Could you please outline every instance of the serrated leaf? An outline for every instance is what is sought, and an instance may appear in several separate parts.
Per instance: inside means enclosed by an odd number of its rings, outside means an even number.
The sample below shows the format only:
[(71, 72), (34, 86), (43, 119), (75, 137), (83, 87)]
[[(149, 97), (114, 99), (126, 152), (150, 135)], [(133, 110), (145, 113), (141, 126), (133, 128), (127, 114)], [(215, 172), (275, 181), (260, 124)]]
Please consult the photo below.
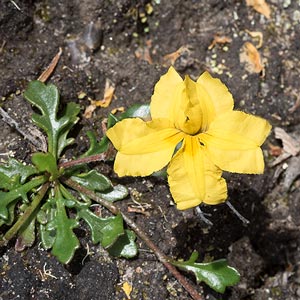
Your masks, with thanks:
[(36, 166), (39, 171), (44, 172), (46, 171), (47, 172), (51, 174), (52, 180), (57, 178), (59, 176), (59, 172), (58, 172), (56, 160), (53, 155), (49, 152), (45, 153), (37, 152), (39, 153), (34, 153), (32, 156), (32, 163)]
[(34, 217), (29, 224), (24, 228), (23, 226), (19, 232), (18, 237), (16, 241), (15, 248), (16, 251), (20, 252), (24, 250), (25, 248), (30, 247), (32, 246), (35, 240), (35, 223), (36, 219)]
[(79, 242), (76, 236), (73, 231), (73, 227), (74, 228), (78, 226), (78, 222), (74, 219), (69, 219), (66, 213), (64, 204), (64, 200), (62, 197), (61, 193), (57, 191), (59, 189), (56, 189), (56, 193), (55, 197), (56, 203), (56, 214), (54, 218), (51, 222), (51, 226), (56, 229), (54, 243), (52, 249), (52, 254), (57, 257), (60, 262), (66, 264), (73, 258), (75, 251), (79, 246)]
[(39, 81), (31, 81), (28, 87), (24, 93), (24, 97), (31, 103), (39, 109), (42, 115), (36, 113), (32, 115), (32, 119), (35, 123), (38, 126), (45, 131), (48, 137), (48, 151), (53, 155), (56, 161), (65, 146), (71, 142), (66, 138), (68, 133), (71, 128), (78, 120), (77, 115), (80, 110), (79, 106), (74, 103), (68, 103), (66, 110), (63, 116), (59, 118), (57, 117), (57, 113), (59, 102), (59, 95), (57, 87), (51, 84), (47, 85)]
[(135, 242), (136, 236), (134, 232), (129, 230), (125, 230), (124, 234), (118, 238), (118, 239), (108, 250), (108, 251), (112, 256), (119, 257), (123, 257), (128, 259), (136, 256), (138, 252), (137, 246)]
[(78, 121), (79, 119), (77, 116), (80, 111), (80, 106), (73, 102), (71, 102), (67, 104), (66, 109), (64, 115), (68, 116), (69, 120), (67, 125), (61, 130), (58, 140), (58, 145), (57, 156), (60, 157), (63, 150), (74, 142), (74, 138), (67, 138), (69, 132), (72, 128)]
[(5, 224), (5, 225), (9, 226), (12, 225), (12, 224), (14, 220), (14, 216), (15, 208), (17, 201), (13, 201), (15, 202), (11, 202), (8, 206), (7, 204), (8, 214), (8, 218), (5, 220), (0, 217), (0, 227)]
[[(24, 183), (29, 176), (30, 178), (30, 176), (38, 173), (38, 170), (34, 167), (29, 165), (25, 165), (17, 160), (15, 159), (9, 159), (6, 164), (1, 164), (0, 167), (0, 176), (2, 175), (1, 174), (5, 175), (9, 178), (16, 178), (17, 175), (20, 179), (19, 185), (20, 183), (20, 185)], [(0, 177), (0, 188), (2, 187), (2, 181)]]
[(112, 202), (113, 202), (124, 199), (124, 198), (128, 196), (128, 191), (126, 187), (122, 185), (115, 185), (117, 186), (113, 186), (113, 189), (105, 193), (97, 193), (97, 195), (98, 195), (105, 200)]
[(13, 202), (19, 198), (21, 198), (26, 202), (28, 202), (27, 195), (28, 192), (30, 191), (34, 188), (44, 183), (46, 179), (44, 178), (46, 177), (39, 177), (34, 179), (33, 179), (29, 182), (19, 187), (8, 192), (6, 192), (0, 191), (0, 218), (5, 220), (6, 221), (10, 220), (9, 219), (9, 207)]
[(77, 174), (79, 175), (73, 176), (70, 178), (75, 181), (79, 184), (85, 187), (90, 190), (95, 191), (104, 191), (111, 188), (112, 184), (110, 180), (106, 177), (95, 170), (92, 170), (87, 173)]
[(105, 248), (110, 247), (118, 238), (118, 237), (124, 233), (123, 222), (122, 216), (120, 214), (112, 217), (102, 218), (98, 217), (87, 208), (82, 208), (78, 210), (78, 217), (84, 219), (90, 227), (92, 238), (93, 244), (99, 243)]
[(195, 250), (188, 261), (172, 261), (171, 263), (177, 267), (185, 271), (192, 272), (195, 276), (198, 283), (203, 281), (213, 289), (220, 293), (224, 293), (227, 286), (231, 286), (239, 282), (240, 278), (238, 271), (228, 265), (226, 260), (224, 259), (217, 260), (209, 263), (197, 263), (195, 262), (198, 257), (198, 254)]
[(148, 104), (135, 104), (129, 108), (123, 113), (122, 113), (118, 119), (121, 120), (125, 119), (126, 118), (136, 118), (149, 119), (150, 117), (150, 105)]

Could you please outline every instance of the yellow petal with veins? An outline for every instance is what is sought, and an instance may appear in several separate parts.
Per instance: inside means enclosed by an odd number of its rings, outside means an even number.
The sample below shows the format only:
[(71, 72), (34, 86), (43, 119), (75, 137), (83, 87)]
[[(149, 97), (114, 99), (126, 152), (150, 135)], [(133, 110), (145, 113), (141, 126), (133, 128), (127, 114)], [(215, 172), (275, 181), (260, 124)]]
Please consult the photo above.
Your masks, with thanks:
[(174, 93), (179, 85), (183, 82), (182, 78), (180, 76), (173, 67), (170, 67), (166, 74), (162, 76), (155, 86), (153, 95), (152, 95), (150, 107), (152, 119), (161, 118), (165, 118), (169, 119), (173, 121), (173, 114), (172, 110), (173, 104), (175, 100), (174, 97)]
[(183, 147), (174, 155), (168, 168), (168, 180), (172, 196), (176, 204), (178, 209), (182, 210), (194, 207), (203, 202), (209, 204), (217, 204), (223, 202), (227, 197), (227, 188), (225, 180), (221, 177), (222, 171), (214, 166), (211, 161), (207, 157), (205, 152), (199, 143), (197, 137), (193, 137), (187, 136), (184, 140)]
[(218, 79), (217, 78), (213, 78), (208, 72), (204, 72), (198, 79), (197, 82), (206, 91), (214, 105), (215, 113), (218, 115), (225, 112), (230, 111), (233, 109), (234, 103), (232, 95), (229, 91), (227, 87)]
[(203, 114), (201, 110), (201, 106), (199, 100), (197, 88), (197, 84), (187, 76), (186, 76), (184, 81), (176, 91), (176, 100), (173, 106), (173, 112), (175, 123), (175, 127), (178, 128), (184, 132), (192, 135), (198, 133), (201, 127), (202, 121), (202, 116)]
[(114, 169), (119, 176), (147, 176), (161, 169), (169, 163), (174, 152), (175, 147), (183, 138), (184, 134), (176, 129), (169, 127), (169, 120), (157, 120), (146, 122), (137, 118), (123, 120), (107, 131), (107, 135), (114, 145), (119, 151), (115, 160)]
[(122, 146), (119, 151), (124, 154), (145, 154), (160, 151), (166, 149), (172, 148), (174, 150), (176, 146), (183, 138), (185, 134), (174, 128), (163, 128), (149, 133), (143, 136), (129, 142), (123, 145)]
[(165, 119), (159, 119), (147, 122), (144, 121), (138, 118), (129, 118), (123, 120), (119, 122), (111, 128), (106, 132), (107, 137), (110, 139), (117, 150), (121, 150), (124, 147), (131, 142), (133, 142), (137, 139), (141, 138), (154, 133), (158, 131), (171, 128), (171, 124), (169, 120)]
[(204, 143), (211, 159), (218, 167), (225, 171), (252, 174), (258, 174), (263, 172), (264, 168), (264, 162), (262, 150), (260, 148), (270, 131), (271, 127), (267, 121), (261, 118), (237, 111), (231, 111), (217, 117), (211, 124), (207, 132), (199, 135), (200, 141)]
[(144, 154), (128, 155), (118, 152), (115, 158), (114, 166), (114, 170), (120, 177), (125, 176), (148, 176), (155, 172), (160, 170), (166, 166), (169, 162), (174, 152), (174, 148), (170, 148), (168, 149), (152, 153)]

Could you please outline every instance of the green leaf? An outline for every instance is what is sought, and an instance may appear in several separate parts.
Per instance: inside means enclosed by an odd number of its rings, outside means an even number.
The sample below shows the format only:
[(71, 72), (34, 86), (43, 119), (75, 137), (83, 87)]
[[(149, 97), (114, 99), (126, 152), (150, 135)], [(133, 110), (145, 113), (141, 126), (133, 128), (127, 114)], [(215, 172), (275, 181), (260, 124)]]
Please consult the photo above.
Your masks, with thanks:
[(99, 241), (104, 248), (110, 247), (118, 238), (118, 237), (124, 233), (123, 222), (122, 216), (120, 214), (116, 216), (105, 218), (101, 218), (97, 216), (88, 209), (83, 207), (79, 209), (77, 213), (78, 217), (83, 219), (86, 221), (90, 228), (92, 236), (92, 240), (94, 244), (99, 243)]
[(32, 246), (35, 240), (35, 223), (36, 219), (34, 217), (27, 226), (23, 226), (19, 232), (17, 240), (15, 246), (16, 251), (22, 252), (25, 248), (30, 247)]
[(15, 204), (16, 206), (17, 201), (14, 201), (7, 205), (8, 215), (7, 219), (2, 219), (0, 216), (0, 227), (5, 224), (5, 225), (9, 226), (12, 225), (12, 224), (14, 220)]
[[(150, 105), (144, 104), (136, 104), (134, 105), (128, 109), (118, 117), (114, 116), (113, 114), (109, 114), (107, 124), (107, 129), (108, 129), (115, 125), (117, 122), (122, 120), (126, 118), (130, 118), (137, 117), (147, 119), (151, 118), (150, 117)], [(107, 151), (109, 143), (109, 140), (106, 135), (103, 136), (101, 140), (97, 143), (97, 138), (93, 132), (87, 132), (88, 137), (90, 142), (90, 146), (86, 153), (81, 157), (86, 157), (88, 156), (97, 154), (102, 153)]]
[(0, 189), (2, 189), (11, 190), (16, 188), (20, 186), (20, 175), (17, 175), (10, 177), (2, 173), (0, 173)]
[[(100, 141), (101, 142), (97, 142), (97, 140), (96, 136), (93, 132), (89, 131), (87, 133), (89, 139), (90, 145), (89, 149), (87, 151), (82, 157), (86, 157), (89, 156), (106, 152), (108, 148), (109, 142), (109, 140), (105, 134)], [(109, 114), (108, 120), (107, 123), (107, 129), (108, 129), (114, 125), (115, 125), (118, 120), (113, 114)]]
[(46, 181), (45, 177), (41, 176), (31, 180), (23, 185), (8, 192), (6, 192), (0, 191), (0, 218), (5, 219), (3, 220), (8, 221), (10, 219), (9, 214), (9, 208), (11, 204), (12, 203), (19, 198), (21, 198), (26, 202), (28, 202), (27, 195), (27, 193), (33, 189), (34, 188), (42, 184)]
[(97, 193), (97, 195), (98, 195), (105, 200), (112, 202), (113, 202), (124, 199), (124, 198), (128, 196), (128, 191), (126, 187), (122, 185), (115, 185), (117, 186), (113, 186), (113, 189), (105, 193)]
[(121, 120), (125, 119), (126, 118), (136, 118), (149, 119), (151, 118), (150, 111), (150, 105), (148, 104), (135, 104), (129, 108), (123, 113), (122, 113), (118, 119)]
[(117, 117), (110, 113), (108, 117), (107, 124), (107, 129), (111, 128), (113, 126), (117, 123), (119, 119)]
[(39, 171), (44, 172), (46, 171), (47, 172), (51, 174), (51, 180), (58, 178), (59, 174), (57, 167), (57, 165), (56, 160), (52, 154), (48, 152), (47, 153), (43, 153), (39, 152), (38, 153), (34, 153), (32, 156), (32, 161)]
[(198, 252), (193, 252), (193, 253), (188, 261), (172, 261), (171, 263), (182, 270), (192, 272), (195, 276), (198, 283), (203, 281), (213, 289), (220, 293), (224, 293), (227, 286), (231, 286), (239, 282), (240, 278), (238, 271), (228, 265), (226, 260), (222, 259), (208, 263), (197, 263), (195, 262), (198, 257)]
[(44, 248), (45, 249), (51, 249), (54, 243), (56, 234), (56, 230), (54, 226), (53, 225), (53, 219), (55, 218), (56, 212), (55, 203), (55, 199), (51, 198), (48, 198), (46, 203), (42, 206), (40, 210), (37, 214), (37, 221), (40, 223), (39, 230), (41, 241)]
[(51, 226), (56, 229), (56, 233), (54, 243), (52, 249), (52, 254), (57, 257), (60, 262), (67, 264), (73, 258), (75, 251), (79, 246), (79, 242), (76, 236), (73, 231), (73, 228), (77, 227), (80, 224), (74, 219), (69, 219), (66, 213), (64, 204), (64, 200), (58, 188), (56, 188), (55, 192), (56, 210), (56, 214), (54, 218), (51, 223)]
[(113, 256), (117, 257), (132, 258), (136, 256), (138, 252), (137, 246), (135, 242), (136, 236), (134, 232), (129, 230), (125, 230), (125, 233), (121, 236), (118, 239), (108, 250), (109, 253)]
[[(1, 164), (0, 167), (0, 176), (5, 175), (9, 178), (13, 180), (17, 177), (21, 179), (20, 180), (19, 185), (23, 184), (26, 180), (30, 176), (38, 173), (38, 170), (34, 167), (29, 165), (25, 165), (22, 163), (15, 159), (9, 159), (7, 163), (5, 164)], [(5, 188), (7, 187), (2, 187), (3, 182), (2, 181), (2, 177), (0, 177), (0, 188)]]
[(92, 170), (87, 173), (83, 173), (75, 176), (72, 176), (71, 179), (75, 181), (79, 184), (85, 187), (90, 190), (95, 191), (100, 191), (102, 192), (112, 187), (112, 184), (110, 180), (106, 177), (95, 170)]
[(107, 137), (105, 135), (98, 143), (97, 140), (96, 136), (93, 132), (89, 131), (87, 133), (88, 139), (89, 137), (90, 146), (88, 150), (86, 151), (82, 157), (85, 157), (93, 155), (98, 154), (105, 152), (108, 148), (109, 141)]
[(72, 102), (71, 102), (67, 104), (65, 112), (65, 116), (69, 118), (68, 123), (61, 130), (58, 140), (58, 144), (57, 157), (60, 157), (63, 150), (74, 142), (74, 138), (67, 138), (69, 132), (72, 128), (78, 121), (79, 119), (77, 116), (80, 111), (80, 106)]
[(68, 103), (64, 115), (58, 119), (57, 113), (59, 102), (59, 95), (57, 87), (51, 84), (47, 85), (39, 81), (32, 81), (24, 93), (25, 98), (40, 110), (41, 114), (33, 114), (32, 119), (35, 123), (38, 126), (45, 131), (48, 137), (48, 151), (53, 155), (56, 161), (65, 146), (69, 145), (71, 141), (67, 139), (67, 135), (72, 126), (78, 121), (77, 115), (80, 110), (79, 106), (74, 103)]

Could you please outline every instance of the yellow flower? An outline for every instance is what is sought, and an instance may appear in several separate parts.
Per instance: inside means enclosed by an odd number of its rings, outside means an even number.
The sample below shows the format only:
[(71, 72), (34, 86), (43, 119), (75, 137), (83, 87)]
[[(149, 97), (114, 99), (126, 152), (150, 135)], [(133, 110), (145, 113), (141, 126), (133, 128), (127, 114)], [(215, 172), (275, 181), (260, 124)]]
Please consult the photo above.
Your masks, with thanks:
[(187, 209), (198, 205), (203, 202), (207, 204), (219, 204), (227, 199), (227, 188), (225, 180), (221, 176), (223, 171), (253, 174), (263, 172), (264, 168), (263, 154), (260, 147), (270, 132), (271, 126), (266, 120), (238, 111), (233, 111), (233, 98), (225, 85), (218, 79), (212, 78), (208, 72), (204, 72), (196, 82), (186, 76), (184, 81), (172, 66), (167, 73), (161, 77), (155, 87), (150, 106), (152, 120), (147, 122), (137, 118), (125, 119), (107, 131), (107, 135), (118, 151), (115, 161), (114, 168), (118, 176), (147, 176), (159, 170), (168, 165), (167, 173), (170, 190), (178, 209)]

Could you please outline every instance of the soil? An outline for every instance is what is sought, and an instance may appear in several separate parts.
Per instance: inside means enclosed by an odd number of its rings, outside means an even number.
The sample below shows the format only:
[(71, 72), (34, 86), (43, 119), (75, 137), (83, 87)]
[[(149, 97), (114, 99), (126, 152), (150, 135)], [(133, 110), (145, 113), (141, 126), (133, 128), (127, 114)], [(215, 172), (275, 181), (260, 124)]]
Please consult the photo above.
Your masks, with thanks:
[[(75, 0), (65, 1), (43, 0), (1, 0), (0, 5), (0, 98), (2, 108), (17, 122), (23, 131), (31, 134), (33, 125), (30, 118), (33, 108), (20, 96), (30, 80), (37, 79), (61, 47), (63, 52), (56, 70), (48, 81), (58, 86), (63, 104), (72, 101), (82, 105), (81, 120), (73, 133), (77, 142), (71, 153), (76, 156), (88, 148), (86, 132), (93, 129), (101, 138), (101, 122), (113, 108), (129, 107), (135, 103), (149, 103), (154, 85), (170, 63), (164, 56), (181, 49), (182, 55), (175, 61), (175, 68), (182, 74), (188, 74), (195, 79), (205, 70), (220, 78), (235, 96), (235, 108), (267, 118), (274, 127), (282, 127), (299, 142), (300, 116), (299, 112), (300, 38), (300, 1), (268, 0), (272, 16), (268, 19), (241, 0), (215, 1), (152, 0), (120, 1)], [(225, 258), (242, 274), (240, 283), (226, 290), (224, 295), (218, 294), (203, 284), (197, 285), (197, 289), (208, 299), (287, 300), (300, 299), (300, 253), (299, 249), (300, 199), (299, 182), (300, 166), (297, 154), (274, 167), (269, 166), (275, 158), (269, 143), (282, 147), (272, 132), (264, 146), (267, 167), (263, 175), (246, 175), (226, 174), (229, 188), (229, 200), (250, 223), (246, 225), (224, 204), (202, 208), (214, 226), (209, 226), (199, 219), (192, 210), (178, 211), (172, 203), (166, 180), (151, 177), (143, 178), (118, 178), (113, 172), (111, 163), (95, 165), (104, 173), (110, 176), (114, 182), (126, 185), (133, 197), (139, 197), (147, 206), (148, 215), (131, 213), (132, 218), (144, 229), (166, 254), (176, 258), (188, 258), (194, 249), (200, 253), (199, 260)], [(121, 287), (127, 280), (132, 286), (131, 300), (191, 299), (188, 295), (139, 239), (139, 257), (129, 260), (111, 258), (100, 246), (90, 244), (87, 229), (83, 228), (75, 232), (80, 236), (81, 246), (72, 262), (65, 266), (57, 262), (53, 256), (37, 244), (21, 253), (15, 252), (13, 243), (0, 250), (0, 299), (102, 299), (127, 299)], [(32, 153), (38, 149), (0, 118), (0, 158), (5, 160), (9, 154), (28, 162)], [(246, 31), (262, 33), (262, 46), (258, 49), (265, 69), (259, 73), (250, 73), (239, 58), (243, 44), (248, 41), (258, 46), (258, 40)], [(116, 86), (113, 100), (109, 108), (97, 108), (89, 119), (82, 114), (92, 99), (102, 99), (107, 78)], [(230, 38), (232, 42), (210, 46), (216, 34)], [(129, 196), (121, 205), (125, 208), (133, 203)], [(195, 283), (194, 277), (187, 275), (190, 281)], [(82, 91), (88, 96), (77, 97)]]

